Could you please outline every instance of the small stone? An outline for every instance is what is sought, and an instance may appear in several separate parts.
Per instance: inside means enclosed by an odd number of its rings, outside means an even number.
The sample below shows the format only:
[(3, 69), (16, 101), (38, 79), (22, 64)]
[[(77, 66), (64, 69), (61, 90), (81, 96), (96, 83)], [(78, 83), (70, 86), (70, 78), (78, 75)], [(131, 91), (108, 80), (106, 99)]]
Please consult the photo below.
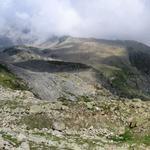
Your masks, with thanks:
[(94, 108), (98, 111), (102, 110), (98, 107), (96, 107)]
[(62, 131), (66, 129), (66, 128), (65, 124), (62, 122), (55, 122), (52, 124), (52, 128), (53, 130)]
[(0, 141), (0, 148), (2, 148), (4, 150), (8, 150), (13, 148), (13, 144), (12, 146), (8, 141), (4, 141), (2, 138)]
[(137, 123), (136, 119), (132, 118), (129, 118), (128, 123), (130, 128), (134, 128), (137, 127)]
[(92, 126), (88, 128), (90, 129), (88, 130), (93, 130), (95, 128)]
[(86, 103), (88, 109), (91, 109), (89, 110), (93, 109), (93, 103), (89, 102)]
[(62, 132), (55, 130), (53, 132), (52, 130), (52, 135), (59, 137), (62, 137)]
[(53, 105), (52, 109), (55, 110), (61, 110), (62, 106), (62, 102), (58, 102), (54, 104)]
[(29, 143), (28, 142), (25, 142), (21, 143), (20, 148), (19, 146), (18, 150), (30, 150)]
[(103, 110), (101, 113), (101, 115), (105, 115), (106, 114)]
[(24, 91), (24, 95), (22, 95), (28, 98), (31, 97), (34, 97), (34, 94), (29, 91)]
[(136, 102), (142, 102), (142, 100), (138, 98), (135, 98), (131, 101)]
[(118, 130), (118, 135), (122, 135), (126, 132), (125, 127), (120, 127)]
[(67, 110), (70, 109), (66, 106), (62, 105), (61, 109), (63, 110)]
[(27, 138), (24, 134), (20, 133), (17, 138), (19, 142), (24, 142), (28, 139)]
[(41, 106), (37, 105), (34, 105), (30, 107), (30, 113), (41, 113), (42, 111), (42, 110)]

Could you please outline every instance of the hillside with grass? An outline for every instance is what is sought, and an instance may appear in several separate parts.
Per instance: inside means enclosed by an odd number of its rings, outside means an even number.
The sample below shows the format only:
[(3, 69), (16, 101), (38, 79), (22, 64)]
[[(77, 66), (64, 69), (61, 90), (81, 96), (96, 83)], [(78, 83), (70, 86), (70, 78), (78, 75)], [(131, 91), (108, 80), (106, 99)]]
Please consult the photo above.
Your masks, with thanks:
[(10, 88), (16, 90), (26, 90), (28, 89), (27, 86), (23, 80), (19, 78), (8, 69), (6, 65), (2, 64), (0, 64), (0, 85), (6, 88)]

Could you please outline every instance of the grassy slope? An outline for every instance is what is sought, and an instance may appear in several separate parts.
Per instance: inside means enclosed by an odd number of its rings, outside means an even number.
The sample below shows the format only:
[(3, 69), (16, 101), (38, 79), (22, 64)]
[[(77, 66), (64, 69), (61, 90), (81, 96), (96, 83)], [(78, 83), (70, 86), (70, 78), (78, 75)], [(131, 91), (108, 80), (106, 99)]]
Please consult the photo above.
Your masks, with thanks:
[(139, 79), (140, 81), (140, 74), (137, 73), (130, 69), (131, 68), (126, 67), (120, 68), (122, 67), (108, 66), (104, 66), (106, 65), (102, 66), (100, 70), (104, 76), (108, 81), (113, 89), (121, 96), (129, 97), (132, 98), (137, 97), (145, 99), (148, 99), (150, 95), (147, 93), (139, 89), (137, 83)]
[(0, 64), (0, 85), (2, 85), (4, 87), (13, 89), (18, 90), (26, 90), (27, 88), (26, 84), (20, 79), (14, 75), (14, 74), (9, 71), (5, 65)]

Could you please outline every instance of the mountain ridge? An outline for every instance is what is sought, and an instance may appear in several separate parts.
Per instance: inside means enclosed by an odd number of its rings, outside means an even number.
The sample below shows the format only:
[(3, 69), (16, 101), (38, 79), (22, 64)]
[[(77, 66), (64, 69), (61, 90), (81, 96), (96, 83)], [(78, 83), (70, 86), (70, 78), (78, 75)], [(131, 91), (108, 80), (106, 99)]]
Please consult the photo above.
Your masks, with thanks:
[[(45, 48), (45, 46), (40, 47), (22, 46), (15, 46), (8, 48), (6, 48), (0, 53), (2, 61), (7, 62), (8, 65), (13, 72), (27, 82), (29, 86), (29, 88), (33, 89), (34, 93), (43, 95), (40, 91), (44, 92), (46, 96), (41, 96), (41, 98), (52, 99), (58, 99), (65, 94), (58, 94), (58, 92), (54, 92), (57, 97), (53, 96), (51, 98), (51, 93), (47, 91), (56, 88), (50, 85), (52, 84), (48, 77), (52, 80), (65, 80), (65, 82), (58, 86), (62, 88), (55, 91), (60, 91), (60, 93), (64, 93), (63, 88), (67, 88), (68, 93), (72, 93), (68, 96), (72, 98), (73, 93), (75, 87), (81, 88), (70, 80), (75, 77), (73, 75), (77, 75), (79, 79), (84, 80), (83, 83), (87, 84), (83, 77), (81, 78), (81, 74), (80, 70), (76, 70), (76, 72), (68, 73), (67, 70), (62, 72), (61, 64), (66, 64), (77, 63), (89, 66), (93, 69), (94, 77), (90, 72), (86, 72), (91, 83), (94, 89), (95, 85), (103, 87), (111, 93), (119, 96), (132, 97), (137, 97), (145, 99), (149, 99), (149, 92), (150, 94), (149, 83), (150, 79), (147, 73), (149, 73), (149, 65), (150, 47), (138, 42), (132, 41), (118, 41), (98, 39), (77, 38), (68, 36), (65, 36), (60, 38), (56, 37), (50, 42), (50, 48)], [(29, 78), (33, 73), (38, 79), (40, 74), (46, 77), (45, 84), (40, 83), (38, 84), (46, 85), (43, 87), (47, 92), (45, 93), (44, 90), (38, 90), (38, 86), (33, 83)], [(52, 73), (52, 68), (56, 67), (59, 73)], [(45, 70), (37, 72), (40, 68), (40, 63), (42, 68), (46, 67)], [(72, 77), (68, 81), (62, 76)], [(70, 85), (73, 88), (70, 92)], [(34, 71), (37, 65), (37, 71)], [(47, 80), (50, 84), (47, 85)], [(52, 66), (50, 63), (53, 63), (53, 67)], [(145, 62), (142, 62), (144, 58)], [(97, 90), (95, 87), (95, 93)], [(39, 63), (36, 65), (37, 61)], [(143, 64), (141, 66), (138, 64)], [(33, 78), (36, 80), (36, 77)], [(49, 93), (48, 96), (46, 93)], [(67, 64), (65, 67), (67, 68)], [(51, 87), (50, 89), (47, 87)]]

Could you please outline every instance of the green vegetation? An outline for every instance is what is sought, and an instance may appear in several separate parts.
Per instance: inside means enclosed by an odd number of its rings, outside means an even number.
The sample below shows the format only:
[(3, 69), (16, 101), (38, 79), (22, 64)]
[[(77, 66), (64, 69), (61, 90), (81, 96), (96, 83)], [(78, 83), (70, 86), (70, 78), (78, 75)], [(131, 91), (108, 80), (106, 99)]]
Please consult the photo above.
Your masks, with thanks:
[(45, 114), (29, 114), (31, 115), (27, 115), (23, 117), (22, 118), (20, 122), (20, 124), (26, 124), (28, 129), (36, 129), (34, 128), (41, 129), (46, 128), (51, 129), (52, 125), (52, 119), (50, 118)]
[[(60, 142), (60, 144), (63, 140), (64, 141), (68, 139), (72, 139), (77, 145), (82, 145), (87, 144), (89, 149), (92, 149), (97, 146), (100, 145), (101, 141), (102, 142), (101, 140), (91, 139), (85, 138), (85, 139), (81, 137), (79, 136), (81, 135), (76, 134), (78, 135), (74, 135), (68, 134), (64, 137), (58, 137), (49, 133), (48, 134), (46, 133), (39, 132), (39, 133), (37, 132), (32, 134), (39, 136), (44, 137), (48, 140)], [(72, 150), (66, 146), (67, 147), (64, 149), (68, 150)], [(55, 148), (57, 149), (56, 146)]]
[(140, 76), (139, 76), (134, 73), (133, 72), (130, 68), (124, 67), (123, 69), (122, 67), (120, 71), (115, 71), (114, 74), (114, 78), (111, 82), (112, 86), (117, 90), (118, 90), (118, 94), (121, 94), (119, 95), (131, 98), (136, 98), (134, 97), (145, 99), (149, 99), (149, 95), (143, 91), (141, 91), (138, 87), (137, 79), (140, 79)]
[(102, 146), (103, 144), (103, 142), (102, 141), (98, 139), (99, 140), (95, 139), (85, 139), (87, 138), (84, 139), (81, 137), (77, 135), (76, 137), (73, 137), (78, 145), (81, 145), (88, 144), (88, 148), (89, 150), (93, 149), (97, 146)]
[[(76, 102), (83, 101), (84, 102), (92, 102), (92, 99), (90, 97), (82, 95), (83, 96), (76, 96), (72, 94), (73, 95), (72, 96), (76, 97), (76, 101), (77, 100)], [(66, 106), (70, 103), (74, 103), (74, 102), (64, 97), (60, 97), (59, 99), (58, 97), (58, 101), (60, 101), (64, 104), (62, 105), (66, 105)], [(71, 93), (69, 93), (70, 94), (71, 96)]]
[(4, 86), (2, 87), (10, 88), (16, 90), (26, 90), (28, 89), (26, 84), (20, 79), (18, 78), (7, 69), (7, 67), (1, 64), (0, 65), (0, 85)]
[(4, 139), (5, 140), (11, 143), (16, 147), (20, 147), (19, 146), (21, 143), (15, 138), (11, 135), (10, 135), (3, 133), (2, 132), (2, 136)]
[[(130, 95), (130, 89), (133, 89), (137, 87), (132, 87), (132, 85), (130, 84), (128, 84), (128, 82), (131, 78), (132, 74), (129, 69), (125, 68), (122, 69), (118, 71), (115, 71), (114, 73), (114, 77), (111, 81), (112, 86), (119, 91), (121, 95), (126, 95), (124, 96), (129, 95)], [(133, 94), (132, 92), (131, 96)]]
[(116, 142), (131, 142), (133, 140), (133, 136), (130, 130), (125, 130), (127, 131), (123, 134), (119, 136), (114, 136), (110, 139)]
[(131, 130), (127, 129), (125, 133), (119, 136), (115, 136), (111, 137), (111, 141), (112, 140), (116, 142), (126, 142), (130, 144), (136, 143), (134, 144), (144, 144), (148, 146), (150, 145), (150, 135), (141, 136), (134, 134)]
[(134, 68), (130, 68), (127, 66), (113, 66), (101, 65), (99, 69), (102, 73), (106, 80), (110, 83), (110, 87), (113, 88), (113, 92), (114, 90), (116, 91), (118, 95), (127, 97), (131, 98), (135, 98), (135, 97), (144, 99), (148, 99), (150, 95), (149, 95), (145, 92), (141, 91), (138, 87), (138, 80), (140, 79), (140, 75)]
[(64, 97), (59, 97), (57, 100), (62, 102), (63, 105), (67, 106), (72, 102), (70, 100)]
[(142, 139), (142, 143), (146, 144), (146, 145), (150, 146), (150, 135), (148, 135), (144, 136), (144, 138)]
[(49, 146), (42, 144), (38, 144), (33, 142), (29, 142), (30, 148), (30, 150), (36, 150), (40, 148), (42, 150), (57, 150), (57, 147), (53, 146)]
[(92, 100), (87, 96), (82, 96), (78, 97), (79, 102), (80, 101), (87, 102), (91, 102)]
[(39, 136), (44, 137), (49, 140), (53, 141), (57, 141), (66, 140), (62, 137), (58, 137), (54, 135), (53, 135), (50, 133), (36, 132), (32, 134)]
[(11, 109), (15, 109), (19, 107), (20, 108), (24, 108), (23, 104), (21, 102), (14, 100), (9, 100), (5, 101), (2, 101), (0, 104), (0, 109), (2, 107), (6, 107)]

